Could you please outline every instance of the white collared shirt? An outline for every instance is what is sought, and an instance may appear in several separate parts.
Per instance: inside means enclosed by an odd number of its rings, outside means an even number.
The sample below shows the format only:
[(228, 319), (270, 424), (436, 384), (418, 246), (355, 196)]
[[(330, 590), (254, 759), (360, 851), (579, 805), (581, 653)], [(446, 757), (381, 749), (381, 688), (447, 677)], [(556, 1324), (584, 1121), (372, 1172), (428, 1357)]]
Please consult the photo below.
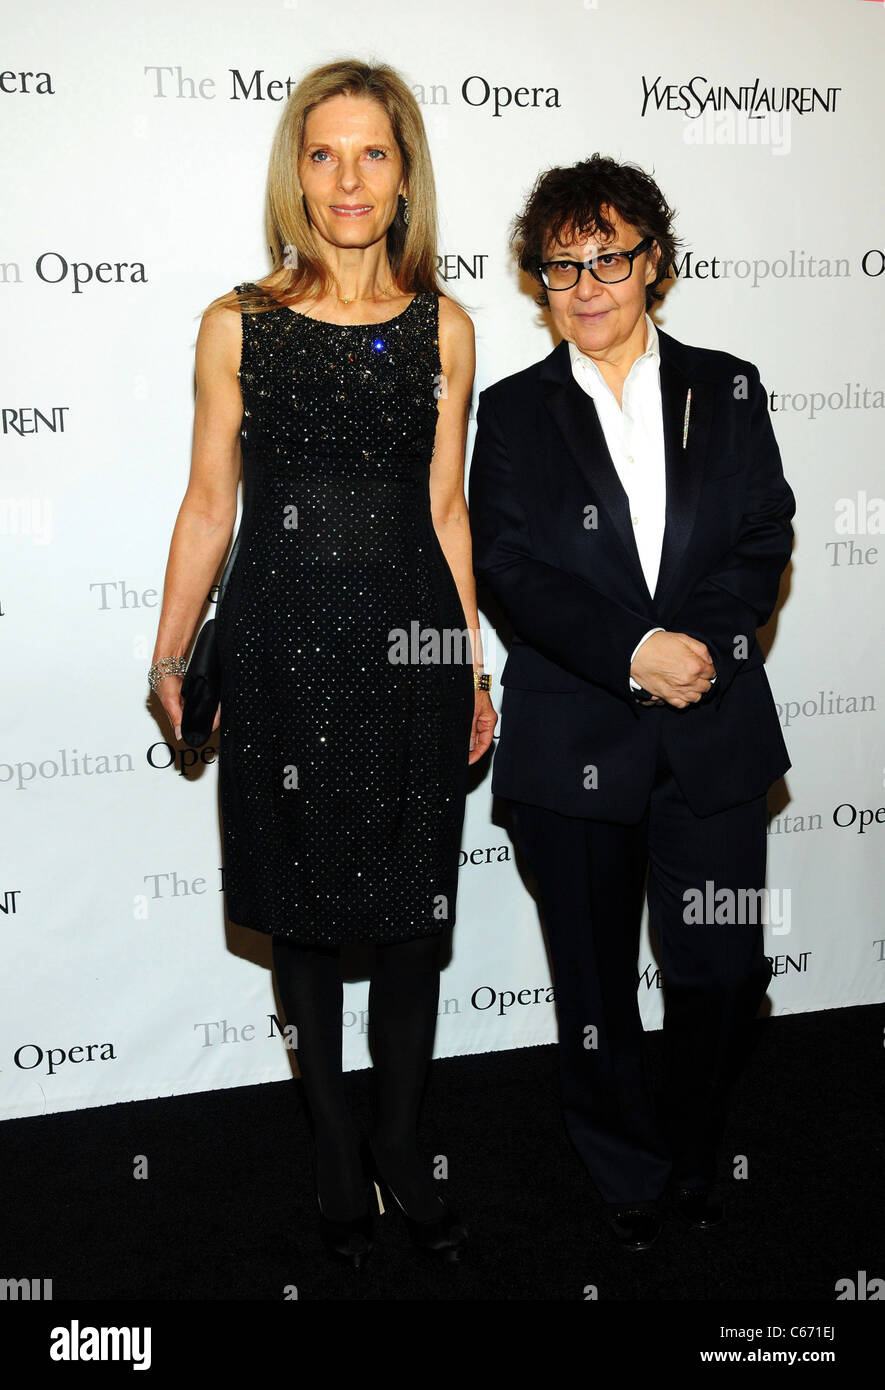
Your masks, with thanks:
[(568, 344), (573, 376), (581, 388), (593, 399), (611, 458), (627, 497), (640, 562), (650, 594), (655, 594), (664, 534), (666, 503), (666, 479), (658, 335), (653, 321), (646, 315), (647, 349), (633, 364), (625, 381), (620, 406), (595, 362), (572, 343)]
[[(640, 563), (650, 594), (654, 594), (658, 579), (666, 516), (666, 477), (658, 334), (653, 321), (646, 315), (647, 342), (645, 352), (633, 363), (624, 384), (621, 407), (594, 361), (572, 343), (568, 344), (573, 376), (579, 386), (593, 399), (611, 458), (627, 497)], [(631, 661), (647, 637), (663, 629), (656, 627), (645, 634), (631, 655)], [(630, 678), (631, 688), (638, 689), (637, 683)]]

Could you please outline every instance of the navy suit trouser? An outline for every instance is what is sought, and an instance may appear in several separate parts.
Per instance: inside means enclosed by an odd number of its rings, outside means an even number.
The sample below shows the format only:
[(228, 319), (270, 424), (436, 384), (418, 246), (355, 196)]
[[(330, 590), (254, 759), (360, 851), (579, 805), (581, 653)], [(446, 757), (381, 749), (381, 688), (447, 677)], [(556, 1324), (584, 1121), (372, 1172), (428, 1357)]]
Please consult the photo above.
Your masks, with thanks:
[[(756, 1014), (771, 977), (771, 966), (764, 953), (759, 899), (742, 911), (746, 921), (729, 921), (728, 894), (718, 897), (720, 921), (696, 921), (686, 890), (700, 890), (707, 904), (711, 891), (732, 890), (735, 917), (741, 915), (739, 891), (764, 888), (766, 853), (766, 805), (764, 796), (702, 819), (691, 812), (662, 750), (648, 804), (640, 823), (630, 826), (567, 816), (527, 803), (508, 801), (514, 843), (535, 878), (540, 912), (550, 948), (556, 995), (563, 1108), (567, 1129), (604, 1201), (622, 1205), (659, 1198), (669, 1181), (692, 1188), (713, 1182), (727, 1096), (749, 1053)], [(639, 938), (646, 879), (651, 927), (658, 939), (664, 1000), (662, 1093), (657, 1101), (649, 1081), (637, 992)]]

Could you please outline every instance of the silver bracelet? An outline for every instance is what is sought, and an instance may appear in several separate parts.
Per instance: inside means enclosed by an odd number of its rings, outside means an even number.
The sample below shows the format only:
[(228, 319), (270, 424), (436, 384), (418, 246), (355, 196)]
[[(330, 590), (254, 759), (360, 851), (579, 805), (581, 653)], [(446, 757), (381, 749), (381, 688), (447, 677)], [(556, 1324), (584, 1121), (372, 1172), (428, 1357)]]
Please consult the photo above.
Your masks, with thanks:
[(184, 657), (163, 657), (149, 668), (148, 678), (151, 689), (155, 694), (159, 683), (166, 675), (173, 674), (184, 676), (187, 668), (187, 662)]

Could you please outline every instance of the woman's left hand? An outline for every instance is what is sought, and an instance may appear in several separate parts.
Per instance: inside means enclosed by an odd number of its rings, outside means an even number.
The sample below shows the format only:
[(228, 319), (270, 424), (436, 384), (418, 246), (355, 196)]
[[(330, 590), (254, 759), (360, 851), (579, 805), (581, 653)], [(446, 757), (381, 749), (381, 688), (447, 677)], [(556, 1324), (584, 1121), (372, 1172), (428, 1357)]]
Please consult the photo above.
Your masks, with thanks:
[(490, 747), (495, 726), (498, 720), (498, 715), (493, 706), (488, 692), (477, 690), (475, 694), (475, 707), (470, 739), (468, 764), (476, 762)]

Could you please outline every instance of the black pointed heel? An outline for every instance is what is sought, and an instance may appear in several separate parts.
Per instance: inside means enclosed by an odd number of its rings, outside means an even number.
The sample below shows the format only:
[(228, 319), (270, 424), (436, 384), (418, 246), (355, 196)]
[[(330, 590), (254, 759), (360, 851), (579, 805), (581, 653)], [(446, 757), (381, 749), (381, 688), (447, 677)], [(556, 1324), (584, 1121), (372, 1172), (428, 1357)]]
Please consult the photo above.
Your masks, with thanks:
[(354, 1269), (360, 1269), (366, 1262), (373, 1248), (372, 1218), (371, 1211), (349, 1220), (338, 1220), (326, 1217), (323, 1212), (319, 1196), (317, 1196), (319, 1212), (320, 1229), (326, 1251), (333, 1258), (349, 1265)]
[(314, 1151), (313, 1168), (320, 1232), (326, 1252), (334, 1259), (350, 1265), (354, 1269), (359, 1269), (366, 1263), (373, 1248), (373, 1226), (372, 1215), (374, 1192), (364, 1161), (362, 1162), (365, 1200), (365, 1210), (357, 1216), (344, 1220), (327, 1217), (323, 1211), (319, 1190), (316, 1154)]
[(381, 1173), (370, 1146), (367, 1141), (363, 1147), (363, 1160), (365, 1169), (378, 1190), (379, 1206), (396, 1207), (405, 1223), (411, 1242), (418, 1251), (448, 1263), (458, 1263), (468, 1240), (467, 1231), (454, 1212), (443, 1202), (443, 1214), (438, 1218), (421, 1221), (409, 1216), (402, 1204)]

